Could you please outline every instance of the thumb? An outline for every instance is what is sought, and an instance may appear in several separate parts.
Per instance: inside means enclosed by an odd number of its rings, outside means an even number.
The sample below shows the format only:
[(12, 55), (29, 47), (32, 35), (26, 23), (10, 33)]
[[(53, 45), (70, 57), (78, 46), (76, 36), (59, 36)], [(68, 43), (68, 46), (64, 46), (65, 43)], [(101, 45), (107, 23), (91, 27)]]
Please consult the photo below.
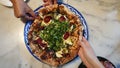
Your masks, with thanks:
[(82, 47), (84, 47), (85, 43), (84, 45), (83, 37), (79, 36), (78, 46), (79, 45)]
[(89, 42), (84, 38), (86, 37), (82, 37), (82, 40), (87, 47), (90, 46)]

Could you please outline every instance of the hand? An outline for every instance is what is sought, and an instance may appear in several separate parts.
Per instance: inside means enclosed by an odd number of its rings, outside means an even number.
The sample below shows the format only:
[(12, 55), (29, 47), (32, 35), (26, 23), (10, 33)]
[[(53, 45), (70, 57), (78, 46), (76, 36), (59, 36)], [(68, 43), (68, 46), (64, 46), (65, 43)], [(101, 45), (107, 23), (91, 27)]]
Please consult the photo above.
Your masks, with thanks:
[(43, 0), (44, 4), (43, 6), (54, 5), (52, 4), (57, 4), (57, 0)]
[(81, 46), (78, 53), (79, 56), (83, 62), (87, 67), (88, 68), (104, 68), (104, 66), (100, 63), (95, 54), (92, 48), (86, 39), (83, 37), (81, 41), (77, 42), (79, 43), (77, 44)]
[(29, 20), (33, 20), (35, 18), (35, 14), (31, 8), (22, 0), (11, 0), (12, 4), (13, 2), (14, 13), (17, 18), (24, 18)]

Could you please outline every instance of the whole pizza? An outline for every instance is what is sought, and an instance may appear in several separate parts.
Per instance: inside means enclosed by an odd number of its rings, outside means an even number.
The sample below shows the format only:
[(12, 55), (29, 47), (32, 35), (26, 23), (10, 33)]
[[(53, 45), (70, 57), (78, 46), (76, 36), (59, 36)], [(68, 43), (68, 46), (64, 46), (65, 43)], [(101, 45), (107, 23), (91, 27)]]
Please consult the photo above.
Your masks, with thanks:
[(80, 46), (77, 45), (77, 42), (81, 40), (78, 38), (82, 37), (83, 26), (82, 25), (77, 15), (74, 14), (70, 11), (63, 5), (60, 5), (56, 4), (54, 5), (49, 6), (45, 7), (42, 7), (38, 12), (38, 16), (34, 21), (32, 24), (28, 33), (28, 41), (31, 49), (34, 55), (36, 56), (43, 62), (53, 66), (59, 66), (64, 64), (70, 61), (76, 57)]

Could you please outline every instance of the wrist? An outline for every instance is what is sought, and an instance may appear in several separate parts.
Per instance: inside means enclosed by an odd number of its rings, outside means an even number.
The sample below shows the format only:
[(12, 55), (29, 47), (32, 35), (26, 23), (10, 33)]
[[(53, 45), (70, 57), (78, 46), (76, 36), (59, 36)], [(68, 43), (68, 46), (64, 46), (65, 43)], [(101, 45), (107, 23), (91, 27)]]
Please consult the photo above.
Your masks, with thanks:
[(101, 62), (97, 59), (93, 65), (93, 68), (104, 68), (104, 67)]

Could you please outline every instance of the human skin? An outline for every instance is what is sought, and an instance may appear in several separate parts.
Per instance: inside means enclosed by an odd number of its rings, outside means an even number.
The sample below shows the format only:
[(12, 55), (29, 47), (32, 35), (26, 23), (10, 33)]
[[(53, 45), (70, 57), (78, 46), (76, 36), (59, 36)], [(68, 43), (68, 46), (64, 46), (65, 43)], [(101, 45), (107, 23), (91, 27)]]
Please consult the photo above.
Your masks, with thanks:
[(82, 39), (82, 40), (78, 42), (78, 45), (80, 45), (80, 48), (78, 54), (81, 59), (83, 62), (87, 67), (88, 68), (104, 68), (104, 67), (97, 58), (92, 48), (88, 42), (83, 36)]
[(36, 19), (35, 18), (35, 14), (31, 8), (22, 0), (9, 0), (12, 2), (14, 10), (14, 15), (18, 18), (24, 18), (30, 20)]

